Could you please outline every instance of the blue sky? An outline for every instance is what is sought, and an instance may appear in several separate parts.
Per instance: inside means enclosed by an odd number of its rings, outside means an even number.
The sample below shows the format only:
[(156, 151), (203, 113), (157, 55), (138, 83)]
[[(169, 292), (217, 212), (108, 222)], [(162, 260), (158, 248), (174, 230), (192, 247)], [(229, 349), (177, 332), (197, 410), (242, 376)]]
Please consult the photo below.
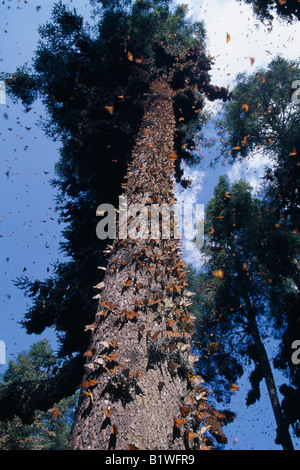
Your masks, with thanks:
[[(1, 197), (0, 216), (0, 263), (1, 267), (0, 310), (0, 339), (6, 343), (6, 361), (15, 358), (18, 352), (25, 350), (34, 342), (45, 337), (49, 338), (55, 351), (56, 345), (55, 336), (50, 329), (40, 336), (26, 334), (19, 324), (28, 303), (22, 292), (14, 286), (12, 281), (25, 274), (31, 279), (45, 279), (52, 264), (60, 257), (59, 246), (61, 228), (55, 210), (54, 189), (50, 187), (49, 181), (54, 175), (54, 165), (58, 158), (59, 143), (52, 142), (36, 124), (44, 112), (41, 103), (36, 102), (29, 113), (25, 113), (21, 104), (14, 104), (7, 97), (6, 104), (0, 104), (0, 193)], [(257, 27), (250, 8), (233, 0), (190, 0), (183, 2), (189, 5), (189, 12), (193, 19), (204, 19), (208, 35), (208, 50), (216, 60), (212, 72), (212, 80), (215, 85), (233, 87), (236, 74), (244, 71), (251, 73), (258, 67), (267, 65), (277, 52), (292, 60), (298, 58), (300, 31), (300, 24), (289, 26), (275, 21), (272, 29), (261, 26)], [(50, 19), (51, 9), (55, 2), (51, 0), (5, 0), (0, 5), (0, 71), (12, 72), (19, 66), (31, 61), (38, 41), (37, 26)], [(232, 408), (239, 410), (237, 421), (226, 430), (229, 440), (228, 449), (279, 449), (274, 443), (274, 422), (264, 387), (260, 403), (248, 409), (243, 406), (248, 385), (242, 380), (232, 402)], [(186, 168), (187, 174), (193, 177), (194, 183), (184, 196), (205, 205), (213, 193), (213, 189), (220, 175), (226, 173), (233, 179), (242, 177), (259, 186), (259, 177), (265, 162), (256, 156), (245, 165), (218, 167), (214, 170), (208, 170), (208, 163), (216, 148), (202, 150), (203, 164), (194, 170)], [(64, 2), (75, 7), (87, 16), (89, 11), (88, 0), (70, 0)], [(207, 129), (206, 135), (214, 137), (213, 130)], [(250, 57), (255, 57), (255, 62), (251, 66)], [(226, 43), (226, 33), (232, 38)], [(273, 344), (268, 344), (271, 353)], [(6, 367), (0, 366), (0, 373)], [(186, 253), (188, 261), (191, 253)]]

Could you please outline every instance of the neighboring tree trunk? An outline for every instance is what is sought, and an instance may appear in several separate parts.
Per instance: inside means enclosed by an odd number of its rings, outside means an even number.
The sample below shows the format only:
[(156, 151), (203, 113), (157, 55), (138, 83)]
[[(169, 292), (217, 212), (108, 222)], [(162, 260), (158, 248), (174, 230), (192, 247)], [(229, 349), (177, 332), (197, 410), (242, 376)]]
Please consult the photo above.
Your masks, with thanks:
[(249, 325), (251, 334), (253, 338), (263, 376), (265, 380), (274, 415), (277, 426), (277, 432), (276, 443), (282, 446), (284, 450), (294, 450), (292, 441), (285, 418), (283, 414), (277, 393), (275, 382), (269, 360), (263, 343), (261, 339), (254, 312), (253, 311), (248, 298), (247, 300), (248, 305), (247, 309), (250, 313), (249, 318)]
[[(179, 241), (172, 236), (162, 240), (160, 232), (160, 238), (116, 239), (113, 244), (106, 272), (104, 285), (99, 300), (99, 310), (94, 324), (87, 327), (93, 330), (90, 348), (87, 352), (86, 375), (84, 379), (71, 435), (70, 449), (146, 449), (151, 450), (201, 448), (206, 447), (212, 442), (206, 437), (205, 428), (197, 432), (203, 419), (214, 437), (220, 442), (227, 442), (220, 426), (225, 423), (225, 415), (215, 410), (207, 401), (208, 392), (201, 384), (201, 378), (194, 375), (194, 358), (191, 353), (192, 317), (186, 310), (189, 300)], [(166, 79), (160, 78), (153, 82), (149, 96), (149, 105), (140, 130), (127, 176), (124, 194), (127, 198), (128, 210), (134, 204), (141, 204), (149, 209), (151, 204), (174, 204), (174, 161), (173, 141), (175, 129), (175, 121), (172, 104), (172, 92)]]

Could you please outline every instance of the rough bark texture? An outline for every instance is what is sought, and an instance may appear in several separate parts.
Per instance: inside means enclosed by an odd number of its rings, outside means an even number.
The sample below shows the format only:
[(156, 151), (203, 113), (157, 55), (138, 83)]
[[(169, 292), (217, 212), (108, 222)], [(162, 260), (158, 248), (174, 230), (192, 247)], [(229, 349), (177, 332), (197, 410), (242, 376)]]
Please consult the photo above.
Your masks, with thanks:
[[(211, 441), (207, 438), (201, 423), (205, 422), (213, 436), (220, 442), (227, 441), (220, 426), (226, 421), (225, 415), (215, 410), (207, 401), (208, 392), (201, 383), (201, 378), (194, 375), (194, 358), (191, 352), (191, 339), (194, 318), (186, 310), (190, 299), (186, 290), (187, 285), (181, 253), (180, 242), (172, 237), (165, 239), (116, 239), (111, 249), (103, 288), (99, 296), (99, 305), (94, 324), (89, 327), (93, 330), (91, 346), (87, 352), (86, 375), (84, 379), (71, 435), (70, 449), (144, 449), (153, 450), (199, 448), (208, 447)], [(175, 129), (175, 121), (172, 104), (172, 92), (166, 80), (160, 78), (153, 83), (150, 94), (148, 110), (144, 117), (124, 186), (124, 194), (127, 198), (129, 207), (133, 204), (174, 204), (174, 162), (173, 141)]]

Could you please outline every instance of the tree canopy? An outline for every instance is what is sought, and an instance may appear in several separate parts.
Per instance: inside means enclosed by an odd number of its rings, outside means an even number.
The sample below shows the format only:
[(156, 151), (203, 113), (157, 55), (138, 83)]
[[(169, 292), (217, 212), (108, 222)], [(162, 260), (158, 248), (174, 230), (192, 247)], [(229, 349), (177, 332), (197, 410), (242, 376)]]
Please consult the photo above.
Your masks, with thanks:
[(233, 99), (226, 107), (222, 128), (229, 133), (227, 148), (229, 160), (233, 162), (251, 156), (267, 155), (270, 162), (264, 176), (270, 199), (279, 212), (290, 224), (292, 230), (300, 230), (299, 207), (299, 180), (300, 174), (299, 165), (300, 161), (299, 132), (299, 106), (295, 98), (295, 84), (300, 76), (300, 70), (298, 65), (279, 56), (272, 60), (266, 70), (262, 69), (251, 75), (240, 74), (237, 78), (237, 84), (233, 92)]
[(260, 21), (273, 21), (276, 14), (282, 19), (288, 22), (291, 22), (300, 19), (300, 9), (297, 0), (264, 0), (263, 2), (258, 0), (243, 0), (245, 4), (249, 4), (252, 6), (254, 14), (258, 17)]
[[(45, 411), (35, 410), (33, 422), (26, 425), (16, 414), (12, 419), (0, 421), (0, 444), (1, 450), (56, 450), (67, 449), (70, 430), (76, 398), (76, 394), (60, 401), (52, 408)], [(1, 393), (6, 396), (7, 406), (11, 405), (10, 404), (9, 398), (12, 394), (19, 402), (22, 407), (26, 402), (25, 395), (32, 395), (33, 388), (37, 392), (44, 382), (51, 376), (54, 369), (57, 365), (57, 358), (54, 353), (47, 340), (42, 340), (33, 344), (28, 351), (19, 353), (15, 361), (10, 360), (6, 370), (2, 375), (0, 379)]]
[[(299, 252), (299, 242), (298, 235), (291, 232), (286, 224), (278, 222), (275, 210), (263, 199), (254, 198), (251, 193), (251, 187), (242, 180), (230, 185), (226, 177), (222, 177), (215, 189), (214, 197), (209, 203), (206, 210), (206, 242), (203, 250), (206, 260), (202, 273), (191, 282), (196, 294), (193, 310), (198, 315), (196, 347), (200, 348), (202, 359), (199, 364), (199, 370), (205, 370), (205, 375), (218, 398), (229, 399), (234, 387), (234, 382), (242, 375), (249, 360), (255, 365), (250, 376), (251, 388), (247, 397), (247, 406), (260, 398), (260, 381), (267, 378), (267, 374), (273, 382), (270, 366), (265, 364), (266, 353), (262, 347), (262, 338), (273, 337), (282, 339), (285, 334), (286, 323), (291, 314), (287, 299), (293, 299), (297, 294), (290, 272), (294, 269), (294, 260)], [(296, 427), (295, 421), (289, 421)]]
[(273, 335), (280, 342), (273, 365), (283, 370), (288, 382), (279, 387), (284, 396), (281, 408), (287, 422), (299, 436), (299, 416), (295, 402), (299, 393), (299, 372), (291, 360), (291, 346), (300, 331), (296, 311), (299, 305), (299, 130), (299, 109), (296, 85), (300, 75), (299, 65), (279, 56), (272, 60), (266, 69), (258, 69), (253, 75), (239, 74), (229, 102), (224, 105), (224, 114), (219, 122), (223, 156), (232, 164), (253, 159), (267, 158), (268, 162), (263, 172), (261, 189), (255, 196), (251, 187), (243, 181), (231, 185), (225, 177), (221, 177), (206, 211), (206, 244), (204, 248), (206, 259), (203, 270), (193, 283), (197, 293), (195, 310), (199, 315), (197, 344), (203, 348), (203, 360), (200, 364), (207, 372), (207, 377), (221, 393), (217, 396), (230, 398), (231, 383), (242, 375), (245, 365), (244, 356), (252, 360), (255, 366), (250, 377), (251, 386), (246, 403), (252, 405), (260, 396), (260, 382), (264, 376), (261, 363), (253, 344), (253, 329), (249, 328), (251, 317), (256, 317), (262, 340)]

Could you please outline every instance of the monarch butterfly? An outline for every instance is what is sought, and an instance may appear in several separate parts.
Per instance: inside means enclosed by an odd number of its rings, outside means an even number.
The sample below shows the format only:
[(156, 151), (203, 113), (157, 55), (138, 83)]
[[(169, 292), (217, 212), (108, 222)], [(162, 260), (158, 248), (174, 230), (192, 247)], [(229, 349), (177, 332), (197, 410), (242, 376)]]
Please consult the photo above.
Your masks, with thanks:
[(116, 305), (109, 301), (105, 302), (106, 301), (102, 302), (101, 302), (104, 307), (110, 310), (113, 310), (116, 306)]
[(114, 412), (114, 408), (110, 408), (108, 409), (104, 409), (104, 414), (107, 415), (105, 416), (109, 418), (113, 413)]
[(94, 386), (100, 382), (97, 380), (95, 380), (91, 379), (93, 380), (88, 380), (82, 383), (81, 386), (81, 387), (86, 388)]
[(194, 438), (198, 437), (199, 436), (195, 433), (187, 430), (185, 430), (184, 437), (185, 435), (185, 439), (189, 441)]
[(92, 357), (95, 353), (95, 349), (91, 349), (93, 350), (89, 350), (86, 352), (84, 354), (85, 357)]
[(149, 332), (149, 336), (152, 340), (156, 341), (158, 337), (159, 332), (154, 333), (152, 336)]
[(169, 369), (172, 371), (176, 371), (180, 366), (180, 365), (176, 363), (170, 362), (168, 365)]
[(222, 412), (215, 410), (213, 414), (215, 414), (213, 415), (220, 419), (222, 419), (226, 417), (225, 414), (222, 413)]
[(108, 369), (108, 368), (104, 366), (104, 367), (109, 374), (112, 375), (120, 368), (120, 366), (116, 366), (112, 369)]
[(203, 382), (203, 380), (200, 376), (194, 375), (187, 373), (187, 375), (188, 381), (192, 382), (196, 381), (201, 382)]
[(174, 417), (174, 422), (176, 427), (179, 427), (187, 421), (185, 419), (175, 418)]
[(190, 407), (183, 406), (180, 408), (181, 414), (184, 418), (185, 417), (190, 413)]
[(133, 444), (128, 444), (128, 450), (140, 450)]
[(115, 359), (119, 354), (117, 353), (113, 354), (110, 356), (106, 355), (102, 355), (100, 356), (106, 359), (110, 362), (113, 362)]
[(204, 419), (207, 415), (207, 413), (206, 412), (202, 412), (196, 411), (196, 416), (197, 414), (198, 419)]
[(167, 331), (165, 332), (168, 336), (173, 337), (179, 337), (180, 335), (180, 333), (175, 331)]
[(85, 391), (84, 389), (84, 392), (91, 400), (93, 403), (93, 395), (91, 391), (89, 390)]
[(104, 107), (108, 112), (108, 113), (112, 115), (114, 112), (114, 107), (112, 106), (104, 106)]
[(51, 414), (51, 420), (53, 420), (57, 418), (59, 416), (60, 412), (57, 408), (52, 408), (54, 409), (50, 410)]
[(212, 275), (213, 274), (217, 279), (223, 279), (224, 277), (224, 271), (220, 269), (213, 271)]
[(118, 433), (118, 429), (116, 425), (112, 425), (111, 428), (111, 433), (117, 435)]
[(128, 319), (132, 319), (136, 317), (136, 312), (130, 311), (125, 311), (125, 314)]
[(234, 384), (232, 384), (230, 388), (230, 391), (233, 392), (239, 390), (239, 389), (238, 385)]
[(85, 331), (92, 330), (92, 331), (96, 328), (97, 324), (95, 321), (93, 324), (87, 325), (86, 324), (84, 332)]

